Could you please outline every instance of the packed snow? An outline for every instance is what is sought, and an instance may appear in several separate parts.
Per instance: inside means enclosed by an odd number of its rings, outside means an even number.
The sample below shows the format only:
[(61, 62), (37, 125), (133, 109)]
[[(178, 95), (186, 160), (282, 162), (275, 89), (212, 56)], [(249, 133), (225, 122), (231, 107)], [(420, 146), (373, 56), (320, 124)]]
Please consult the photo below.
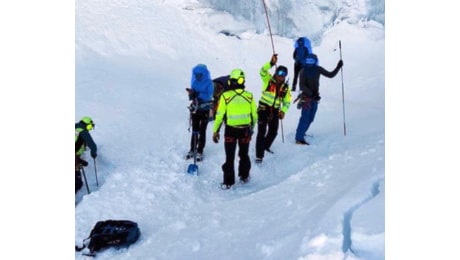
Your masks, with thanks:
[[(71, 219), (57, 219), (53, 223), (67, 227), (75, 220), (70, 243), (81, 244), (97, 221), (112, 219), (125, 219), (138, 222), (141, 232), (139, 240), (128, 248), (118, 249), (111, 248), (98, 253), (97, 259), (365, 259), (385, 259), (385, 26), (383, 1), (311, 1), (310, 5), (303, 5), (298, 1), (266, 0), (273, 34), (272, 44), (263, 6), (255, 1), (246, 1), (255, 12), (240, 14), (236, 4), (220, 4), (215, 1), (181, 0), (162, 1), (146, 0), (92, 1), (75, 1), (75, 72), (74, 119), (76, 123), (83, 116), (91, 116), (97, 125), (91, 134), (98, 146), (98, 156), (94, 162), (87, 151), (84, 156), (90, 163), (85, 171), (91, 193), (87, 194), (85, 186), (75, 195), (75, 211), (67, 199), (52, 205), (54, 211), (71, 210)], [(225, 159), (223, 143), (213, 144), (212, 139), (212, 121), (208, 126), (204, 160), (198, 163), (200, 176), (187, 175), (187, 167), (192, 161), (184, 159), (190, 143), (188, 97), (185, 88), (189, 86), (192, 68), (199, 63), (207, 64), (213, 78), (228, 74), (233, 68), (242, 68), (246, 74), (246, 89), (260, 99), (262, 82), (258, 73), (261, 66), (269, 60), (274, 50), (278, 55), (278, 64), (289, 67), (289, 78), (293, 73), (292, 53), (295, 39), (301, 36), (312, 38), (313, 49), (325, 69), (333, 70), (342, 55), (344, 70), (332, 79), (322, 77), (320, 81), (321, 100), (315, 120), (307, 133), (308, 146), (295, 145), (294, 137), (301, 111), (292, 104), (281, 125), (272, 148), (275, 154), (267, 154), (262, 165), (255, 165), (255, 132), (249, 151), (252, 162), (250, 183), (238, 183), (229, 190), (222, 190), (219, 186), (223, 179), (221, 167)], [(62, 180), (67, 193), (73, 189), (73, 180), (66, 165), (47, 177), (44, 165), (38, 165), (31, 173), (57, 187)], [(72, 252), (72, 246), (65, 242), (63, 251), (53, 252), (52, 235), (45, 241), (40, 241), (54, 260), (58, 253), (78, 259), (88, 259), (80, 252)], [(72, 121), (46, 117), (33, 120), (33, 127), (47, 127), (61, 124), (72, 126)], [(72, 86), (67, 85), (53, 91), (58, 94), (71, 91)], [(38, 212), (33, 213), (54, 218), (52, 211)], [(314, 30), (310, 30), (297, 19), (305, 19)], [(303, 8), (313, 15), (299, 16)], [(62, 194), (54, 193), (45, 197), (54, 199)], [(60, 155), (60, 150), (53, 150), (51, 156)], [(59, 137), (72, 140), (67, 134)], [(54, 163), (53, 157), (45, 162)], [(293, 99), (300, 93), (293, 92)], [(13, 252), (18, 255), (28, 252)]]

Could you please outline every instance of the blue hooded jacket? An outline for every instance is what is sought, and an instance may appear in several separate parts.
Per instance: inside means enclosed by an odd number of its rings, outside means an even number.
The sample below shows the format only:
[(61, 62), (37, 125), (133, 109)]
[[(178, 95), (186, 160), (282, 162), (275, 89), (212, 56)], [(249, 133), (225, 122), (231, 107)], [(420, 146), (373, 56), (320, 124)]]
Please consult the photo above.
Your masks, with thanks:
[(298, 46), (299, 48), (299, 40), (302, 39), (303, 39), (303, 46), (305, 46), (309, 51), (311, 54), (313, 51), (311, 45), (311, 44), (310, 40), (306, 37), (301, 37), (297, 39), (294, 44), (294, 47), (296, 50)]
[[(313, 53), (311, 42), (307, 37), (301, 37), (297, 39), (294, 44), (294, 50), (293, 57), (296, 61), (303, 65), (304, 65), (308, 62), (305, 59), (309, 58), (308, 55)], [(301, 47), (299, 45), (299, 41), (302, 40), (303, 42), (303, 46), (307, 48), (308, 52), (309, 53), (303, 53), (303, 52), (305, 52), (301, 49), (297, 47)], [(302, 56), (302, 60), (299, 60), (297, 59), (301, 57), (297, 57), (298, 52), (301, 52), (302, 54), (298, 56)], [(319, 65), (318, 59), (316, 57), (316, 65)]]
[[(191, 88), (196, 95), (197, 95), (199, 106), (198, 110), (209, 110), (211, 106), (212, 100), (213, 98), (214, 88), (210, 73), (207, 68), (205, 64), (198, 64), (193, 68), (192, 73), (191, 84)], [(201, 78), (196, 76), (201, 74)]]

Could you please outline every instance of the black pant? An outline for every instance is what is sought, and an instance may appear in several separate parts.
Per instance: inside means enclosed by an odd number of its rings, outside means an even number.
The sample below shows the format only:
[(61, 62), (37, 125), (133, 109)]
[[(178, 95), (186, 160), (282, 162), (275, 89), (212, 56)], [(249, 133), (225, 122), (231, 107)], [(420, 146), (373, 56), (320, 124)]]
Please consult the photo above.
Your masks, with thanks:
[[(278, 117), (279, 110), (272, 107), (266, 106), (260, 104), (258, 110), (258, 131), (256, 141), (256, 158), (263, 158), (265, 150), (270, 148), (277, 135), (279, 124), (279, 115)], [(268, 126), (268, 131), (266, 130)]]
[[(192, 129), (193, 133), (198, 133), (196, 134), (192, 134), (190, 145), (190, 151), (194, 152), (194, 144), (196, 143), (197, 147), (197, 153), (203, 153), (206, 141), (206, 131), (208, 123), (209, 117), (209, 110), (205, 111), (195, 111), (197, 112), (191, 114), (192, 124)], [(198, 137), (197, 143), (194, 139), (196, 137)]]
[(299, 63), (295, 62), (294, 65), (294, 78), (292, 86), (292, 90), (296, 90), (296, 87), (299, 76), (299, 73), (302, 68), (302, 65)]
[(83, 184), (82, 179), (81, 173), (80, 170), (75, 170), (75, 194), (80, 190)]
[(238, 156), (240, 157), (238, 171), (238, 175), (241, 180), (246, 180), (249, 176), (251, 165), (250, 159), (248, 154), (249, 148), (249, 144), (251, 140), (251, 135), (249, 127), (243, 128), (235, 128), (230, 126), (226, 126), (224, 135), (225, 139), (224, 146), (225, 147), (226, 159), (225, 163), (222, 165), (223, 175), (223, 183), (226, 185), (231, 185), (235, 184), (235, 175), (234, 162), (235, 158), (236, 146), (238, 143), (239, 149)]

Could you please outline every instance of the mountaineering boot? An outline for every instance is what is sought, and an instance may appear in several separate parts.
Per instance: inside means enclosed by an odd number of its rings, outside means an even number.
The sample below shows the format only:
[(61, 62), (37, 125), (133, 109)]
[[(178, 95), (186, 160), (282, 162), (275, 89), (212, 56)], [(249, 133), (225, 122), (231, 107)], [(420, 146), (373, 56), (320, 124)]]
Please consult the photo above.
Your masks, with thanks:
[(300, 140), (296, 140), (296, 144), (307, 145), (309, 145), (309, 143), (303, 140), (298, 141)]
[(263, 158), (257, 158), (256, 157), (255, 162), (258, 164), (262, 163)]
[(232, 185), (228, 185), (223, 183), (220, 184), (221, 189), (226, 190), (230, 189)]
[(199, 162), (203, 160), (203, 154), (201, 153), (197, 153), (196, 159), (198, 163)]
[(193, 153), (194, 155), (193, 151), (189, 151), (185, 158), (186, 158), (186, 160), (193, 158)]

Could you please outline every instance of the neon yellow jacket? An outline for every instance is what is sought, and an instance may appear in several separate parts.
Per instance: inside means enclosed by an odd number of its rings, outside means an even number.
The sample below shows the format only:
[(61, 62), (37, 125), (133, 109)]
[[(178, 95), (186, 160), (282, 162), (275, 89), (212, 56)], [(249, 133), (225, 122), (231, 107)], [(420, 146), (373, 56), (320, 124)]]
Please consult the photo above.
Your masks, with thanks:
[[(274, 108), (278, 108), (285, 113), (286, 113), (289, 108), (291, 101), (291, 92), (289, 87), (287, 83), (285, 83), (279, 88), (277, 88), (275, 79), (271, 75), (268, 70), (272, 67), (270, 62), (268, 62), (262, 66), (259, 73), (263, 82), (262, 90), (262, 94), (259, 102), (264, 104), (268, 106), (273, 106)], [(284, 97), (280, 97), (279, 93), (281, 88), (285, 93)]]
[(224, 92), (220, 97), (214, 125), (213, 130), (214, 133), (218, 133), (222, 123), (224, 120), (226, 125), (235, 127), (244, 126), (250, 126), (254, 128), (256, 123), (258, 119), (257, 108), (255, 100), (252, 93), (244, 90), (245, 89), (232, 89)]

